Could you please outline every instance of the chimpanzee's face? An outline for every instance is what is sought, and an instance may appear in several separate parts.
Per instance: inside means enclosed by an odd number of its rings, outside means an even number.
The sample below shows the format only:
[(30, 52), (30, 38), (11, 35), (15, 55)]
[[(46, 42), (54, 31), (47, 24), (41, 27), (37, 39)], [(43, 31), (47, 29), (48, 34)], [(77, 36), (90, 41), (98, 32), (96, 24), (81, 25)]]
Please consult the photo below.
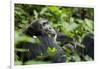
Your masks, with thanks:
[(42, 22), (41, 20), (42, 29), (47, 33), (55, 36), (56, 35), (56, 31), (52, 28), (48, 22), (48, 20), (43, 20)]

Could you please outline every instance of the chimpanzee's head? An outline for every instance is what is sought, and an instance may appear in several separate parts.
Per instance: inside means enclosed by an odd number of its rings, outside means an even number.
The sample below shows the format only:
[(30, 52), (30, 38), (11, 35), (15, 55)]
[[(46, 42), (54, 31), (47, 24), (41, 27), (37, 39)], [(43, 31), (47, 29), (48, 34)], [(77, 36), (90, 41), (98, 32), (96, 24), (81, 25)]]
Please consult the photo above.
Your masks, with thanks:
[(39, 19), (35, 21), (30, 24), (24, 32), (25, 34), (31, 36), (36, 35), (34, 36), (41, 35), (48, 35), (55, 36), (56, 34), (55, 30), (51, 27), (48, 20), (46, 19)]

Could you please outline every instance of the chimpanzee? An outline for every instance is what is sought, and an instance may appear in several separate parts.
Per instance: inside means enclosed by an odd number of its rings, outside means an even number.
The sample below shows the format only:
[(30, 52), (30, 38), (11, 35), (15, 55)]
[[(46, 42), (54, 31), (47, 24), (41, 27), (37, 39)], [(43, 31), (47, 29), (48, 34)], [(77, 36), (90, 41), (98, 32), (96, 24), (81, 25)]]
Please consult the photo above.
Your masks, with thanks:
[(21, 57), (21, 59), (23, 63), (23, 65), (26, 61), (36, 59), (40, 56), (40, 57), (44, 57), (41, 59), (46, 60), (48, 60), (52, 62), (53, 63), (59, 63), (66, 62), (66, 55), (62, 48), (56, 43), (56, 39), (57, 35), (55, 31), (50, 25), (48, 20), (46, 19), (39, 19), (33, 22), (23, 31), (23, 35), (29, 36), (30, 37), (34, 39), (34, 36), (40, 40), (40, 43), (39, 44), (28, 42), (20, 42), (17, 44), (16, 45), (17, 48), (26, 49), (29, 51), (25, 52), (16, 52), (17, 55), (20, 59)]
[(85, 35), (81, 43), (84, 45), (84, 48), (82, 48), (77, 46), (77, 51), (83, 61), (84, 59), (85, 61), (84, 56), (88, 56), (92, 58), (93, 60), (94, 58), (94, 37), (93, 33), (89, 33)]
[(90, 56), (93, 60), (94, 58), (94, 35), (92, 33), (88, 33), (84, 38), (82, 42), (83, 45), (84, 43), (85, 49), (84, 50), (84, 54)]

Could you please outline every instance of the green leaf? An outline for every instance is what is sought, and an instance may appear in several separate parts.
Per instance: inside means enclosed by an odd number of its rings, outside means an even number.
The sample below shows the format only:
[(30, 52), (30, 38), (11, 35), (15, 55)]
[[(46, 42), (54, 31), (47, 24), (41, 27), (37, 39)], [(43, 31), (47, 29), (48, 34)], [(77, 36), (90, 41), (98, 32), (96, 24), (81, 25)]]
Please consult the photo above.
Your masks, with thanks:
[(52, 47), (48, 47), (47, 52), (50, 56), (54, 56), (52, 55), (56, 54), (57, 49), (53, 47), (51, 48)]
[(15, 44), (16, 44), (20, 42), (28, 42), (35, 43), (39, 44), (40, 42), (41, 41), (37, 38), (34, 38), (34, 39), (28, 36), (24, 35), (20, 35), (20, 33), (19, 32), (15, 32), (15, 38), (14, 36)]
[(38, 13), (35, 9), (34, 12), (35, 17), (34, 15), (35, 19), (38, 19)]

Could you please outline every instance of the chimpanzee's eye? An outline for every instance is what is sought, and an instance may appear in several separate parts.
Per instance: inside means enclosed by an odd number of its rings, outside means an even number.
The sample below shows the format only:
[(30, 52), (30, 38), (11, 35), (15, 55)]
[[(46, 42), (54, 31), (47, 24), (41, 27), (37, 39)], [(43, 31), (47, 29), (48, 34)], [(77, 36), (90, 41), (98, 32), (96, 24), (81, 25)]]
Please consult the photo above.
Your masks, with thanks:
[(44, 26), (48, 23), (46, 22), (44, 22), (43, 25)]
[(50, 26), (49, 29), (52, 29)]

